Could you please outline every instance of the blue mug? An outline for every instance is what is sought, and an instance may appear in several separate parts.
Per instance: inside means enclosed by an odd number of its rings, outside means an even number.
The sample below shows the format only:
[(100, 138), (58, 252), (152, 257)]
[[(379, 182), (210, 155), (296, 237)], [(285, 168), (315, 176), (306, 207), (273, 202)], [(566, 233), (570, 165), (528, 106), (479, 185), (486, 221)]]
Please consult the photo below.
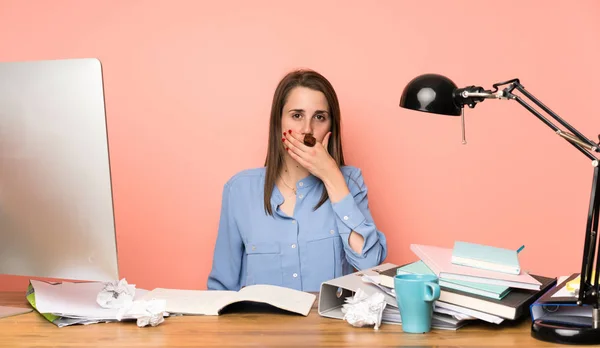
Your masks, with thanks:
[(413, 333), (422, 333), (429, 332), (431, 329), (433, 306), (433, 302), (439, 298), (440, 294), (440, 289), (437, 276), (432, 275), (406, 274), (396, 275), (394, 279), (394, 288), (402, 322), (402, 328), (404, 332)]

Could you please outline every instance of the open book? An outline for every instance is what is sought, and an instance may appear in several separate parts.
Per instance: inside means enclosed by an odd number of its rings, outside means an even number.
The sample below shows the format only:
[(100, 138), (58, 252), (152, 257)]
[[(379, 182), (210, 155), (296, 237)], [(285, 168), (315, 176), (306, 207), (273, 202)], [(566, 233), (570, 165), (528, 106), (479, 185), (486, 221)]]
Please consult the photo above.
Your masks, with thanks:
[(154, 289), (144, 296), (144, 299), (159, 299), (166, 300), (166, 311), (175, 314), (200, 315), (219, 315), (222, 310), (227, 306), (235, 303), (244, 302), (251, 302), (268, 304), (283, 310), (307, 316), (312, 308), (313, 304), (316, 299), (316, 295), (288, 288), (270, 285), (259, 285), (245, 287), (238, 291), (192, 290), (185, 290), (158, 288)]

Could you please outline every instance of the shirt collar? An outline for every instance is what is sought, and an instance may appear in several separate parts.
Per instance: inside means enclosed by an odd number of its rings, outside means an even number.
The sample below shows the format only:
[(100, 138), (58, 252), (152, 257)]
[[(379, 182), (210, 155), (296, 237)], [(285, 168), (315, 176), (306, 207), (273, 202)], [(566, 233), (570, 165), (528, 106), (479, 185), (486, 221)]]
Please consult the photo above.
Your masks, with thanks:
[[(318, 178), (311, 174), (306, 177), (300, 180), (296, 183), (296, 187), (297, 191), (301, 191), (304, 189), (310, 188), (320, 182)], [(279, 189), (275, 184), (271, 197), (271, 202), (273, 210), (275, 211), (279, 205), (280, 205), (284, 202), (284, 198)]]
[(283, 196), (276, 185), (274, 185), (273, 191), (271, 197), (271, 204), (274, 212), (276, 210), (278, 206), (282, 204), (284, 202), (284, 198)]
[(296, 188), (298, 191), (312, 186), (318, 183), (319, 179), (310, 173), (308, 176), (300, 180), (296, 183)]

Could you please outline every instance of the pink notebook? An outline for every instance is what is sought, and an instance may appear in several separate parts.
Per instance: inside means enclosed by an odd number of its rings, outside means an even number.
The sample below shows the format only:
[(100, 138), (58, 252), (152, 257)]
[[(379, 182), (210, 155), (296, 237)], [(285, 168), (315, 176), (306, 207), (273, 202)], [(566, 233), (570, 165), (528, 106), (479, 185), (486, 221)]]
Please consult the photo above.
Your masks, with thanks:
[(415, 244), (411, 244), (410, 249), (440, 278), (468, 281), (472, 282), (505, 286), (530, 290), (540, 290), (541, 283), (527, 273), (523, 272), (518, 275), (509, 274), (500, 272), (492, 271), (457, 265), (452, 263), (452, 249), (433, 246)]

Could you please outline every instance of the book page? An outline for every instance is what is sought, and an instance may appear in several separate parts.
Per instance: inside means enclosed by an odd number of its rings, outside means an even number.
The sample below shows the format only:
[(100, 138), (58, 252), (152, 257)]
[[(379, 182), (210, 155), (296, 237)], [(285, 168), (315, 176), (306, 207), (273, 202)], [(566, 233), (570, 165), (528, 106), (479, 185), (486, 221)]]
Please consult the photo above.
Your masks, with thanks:
[(184, 290), (174, 289), (156, 288), (148, 293), (144, 299), (157, 299), (166, 300), (166, 311), (170, 313), (196, 315), (219, 315), (219, 311), (226, 306), (237, 301), (238, 297), (237, 292), (232, 291), (194, 290)]
[(307, 316), (309, 313), (316, 298), (314, 294), (277, 286), (269, 285), (251, 285), (240, 290), (239, 292), (238, 301), (251, 301), (269, 304), (281, 309)]

